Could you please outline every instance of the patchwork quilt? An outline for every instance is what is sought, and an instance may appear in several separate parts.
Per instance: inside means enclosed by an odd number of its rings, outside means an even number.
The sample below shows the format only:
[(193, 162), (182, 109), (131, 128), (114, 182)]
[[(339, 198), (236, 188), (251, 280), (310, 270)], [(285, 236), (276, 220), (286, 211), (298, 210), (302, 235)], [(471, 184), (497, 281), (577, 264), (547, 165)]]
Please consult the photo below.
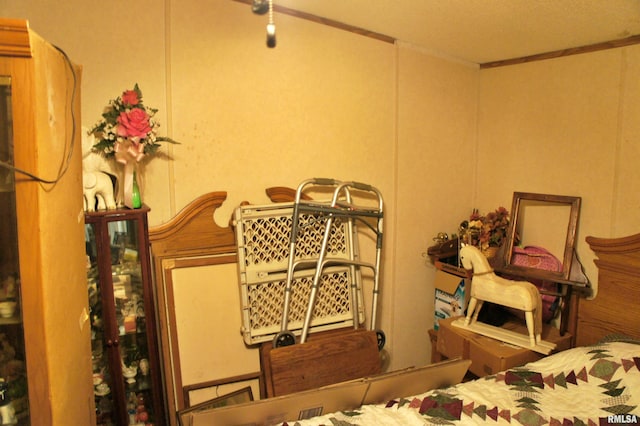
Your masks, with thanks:
[(355, 410), (333, 413), (309, 419), (284, 423), (283, 426), (356, 425), (470, 425), (478, 424), (539, 426), (544, 425), (559, 426), (631, 424), (640, 425), (640, 344), (620, 341), (610, 341), (596, 346), (575, 348), (555, 354), (524, 366), (444, 389), (433, 390), (423, 394), (395, 399), (383, 404), (363, 406)]

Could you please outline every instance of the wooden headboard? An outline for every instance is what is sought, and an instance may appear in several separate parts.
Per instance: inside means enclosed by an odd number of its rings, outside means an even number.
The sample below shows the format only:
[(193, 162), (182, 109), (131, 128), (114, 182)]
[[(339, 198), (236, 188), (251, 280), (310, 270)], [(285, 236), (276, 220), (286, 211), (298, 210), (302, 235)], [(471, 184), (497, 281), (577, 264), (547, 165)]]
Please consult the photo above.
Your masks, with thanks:
[(640, 339), (640, 233), (631, 236), (620, 238), (605, 238), (587, 237), (586, 241), (597, 256), (595, 263), (598, 268), (598, 291), (596, 297), (592, 300), (581, 299), (579, 302), (577, 320), (576, 345), (586, 345), (594, 343), (606, 336), (612, 334), (622, 334)]
[[(176, 426), (175, 412), (187, 408), (189, 402), (188, 397), (190, 391), (207, 387), (214, 387), (230, 383), (251, 381), (260, 378), (260, 394), (266, 394), (260, 372), (250, 372), (231, 377), (225, 377), (219, 380), (207, 380), (197, 383), (183, 383), (182, 370), (183, 363), (181, 357), (178, 332), (178, 320), (176, 312), (175, 291), (179, 284), (173, 280), (174, 271), (233, 263), (237, 263), (237, 249), (235, 233), (231, 222), (226, 226), (217, 224), (214, 219), (216, 210), (220, 208), (227, 198), (227, 192), (219, 191), (205, 194), (193, 200), (169, 221), (161, 225), (149, 228), (149, 238), (154, 271), (155, 294), (158, 312), (159, 336), (163, 350), (162, 365), (164, 373), (164, 386), (167, 394), (165, 403), (169, 414), (170, 426)], [(295, 198), (295, 189), (283, 187), (266, 188), (266, 193), (271, 202), (289, 202)], [(258, 362), (258, 351), (256, 347), (255, 358)]]

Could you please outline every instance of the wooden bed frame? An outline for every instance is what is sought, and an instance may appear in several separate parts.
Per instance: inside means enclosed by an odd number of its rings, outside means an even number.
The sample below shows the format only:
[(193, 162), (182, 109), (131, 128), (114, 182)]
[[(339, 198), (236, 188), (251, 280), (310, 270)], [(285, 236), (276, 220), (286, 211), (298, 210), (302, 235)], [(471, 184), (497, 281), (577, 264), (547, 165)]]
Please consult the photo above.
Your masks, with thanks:
[[(640, 234), (621, 238), (605, 238), (587, 237), (586, 241), (598, 257), (595, 261), (599, 271), (598, 284), (598, 293), (594, 299), (574, 298), (570, 311), (571, 332), (575, 337), (575, 346), (591, 345), (609, 334), (622, 334), (640, 339)], [(231, 226), (221, 227), (216, 224), (213, 217), (226, 198), (226, 192), (213, 192), (198, 197), (167, 223), (150, 229), (151, 251), (153, 256), (156, 281), (164, 279), (170, 281), (170, 270), (180, 262), (217, 262), (237, 262), (234, 231)], [(167, 401), (169, 413), (186, 408), (180, 371), (174, 371), (176, 365), (180, 365), (180, 355), (171, 342), (177, 339), (171, 320), (175, 321), (172, 308), (173, 298), (171, 285), (165, 287), (155, 282), (160, 312), (167, 315), (160, 315), (161, 339), (164, 355), (165, 387), (170, 392), (175, 389), (175, 400)], [(285, 202), (294, 200), (295, 190), (283, 186), (266, 189), (267, 195), (272, 202)], [(261, 395), (265, 393), (264, 378), (256, 371), (255, 376), (260, 376)]]
[[(172, 414), (189, 406), (189, 392), (196, 389), (259, 379), (260, 395), (266, 395), (266, 385), (263, 373), (259, 371), (214, 381), (185, 385), (182, 380), (181, 362), (176, 325), (174, 286), (172, 272), (177, 269), (237, 262), (237, 249), (234, 229), (231, 223), (226, 226), (220, 226), (215, 221), (214, 216), (227, 198), (227, 192), (217, 191), (204, 194), (193, 200), (169, 221), (161, 225), (149, 228), (150, 250), (153, 262), (155, 295), (158, 311), (159, 337), (162, 350), (162, 365), (164, 386), (167, 397), (165, 402), (171, 426), (176, 425), (176, 420)], [(287, 187), (274, 187), (266, 189), (266, 194), (272, 203), (293, 201), (295, 197), (295, 190)]]
[(598, 291), (594, 300), (580, 299), (577, 310), (576, 347), (591, 344), (610, 334), (622, 334), (640, 339), (640, 233), (622, 238), (598, 238), (590, 236), (585, 239), (598, 258), (594, 261), (598, 268)]

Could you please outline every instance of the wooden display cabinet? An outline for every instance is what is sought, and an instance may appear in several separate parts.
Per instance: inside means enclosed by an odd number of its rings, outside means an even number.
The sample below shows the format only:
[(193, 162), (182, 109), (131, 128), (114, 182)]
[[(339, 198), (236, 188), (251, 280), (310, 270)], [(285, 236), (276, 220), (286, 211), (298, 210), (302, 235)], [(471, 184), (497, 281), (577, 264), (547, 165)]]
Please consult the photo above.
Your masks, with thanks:
[[(0, 319), (0, 381), (1, 424), (36, 425), (86, 425), (94, 422), (89, 335), (87, 317), (86, 277), (84, 268), (80, 123), (80, 67), (74, 65), (62, 51), (48, 43), (29, 29), (26, 21), (0, 18), (0, 161), (0, 300), (15, 301), (15, 311), (4, 313), (8, 317)], [(9, 402), (15, 413), (15, 420), (7, 414)]]
[(92, 337), (92, 361), (95, 390), (96, 421), (97, 425), (164, 424), (161, 377), (158, 351), (153, 290), (151, 282), (147, 214), (149, 209), (144, 205), (143, 208), (94, 212), (85, 214), (86, 231), (87, 279)]

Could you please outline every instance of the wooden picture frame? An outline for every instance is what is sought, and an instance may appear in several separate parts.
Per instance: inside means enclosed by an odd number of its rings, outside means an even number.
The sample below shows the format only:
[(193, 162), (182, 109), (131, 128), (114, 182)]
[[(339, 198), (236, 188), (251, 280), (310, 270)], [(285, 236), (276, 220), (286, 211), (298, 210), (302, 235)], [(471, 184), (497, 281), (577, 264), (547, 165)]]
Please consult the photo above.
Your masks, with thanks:
[(253, 389), (254, 383), (258, 388), (259, 392), (262, 388), (262, 383), (261, 382), (263, 379), (261, 371), (230, 377), (186, 385), (183, 388), (184, 409), (189, 408), (197, 403), (192, 404), (191, 402), (196, 393), (212, 389), (225, 387), (231, 385), (235, 388), (237, 388), (244, 383)]
[[(511, 213), (511, 219), (504, 251), (503, 266), (500, 271), (527, 278), (536, 278), (554, 281), (569, 281), (571, 273), (571, 267), (574, 262), (576, 239), (581, 201), (581, 197), (520, 192), (514, 192)], [(544, 209), (545, 218), (546, 222), (538, 227), (550, 226), (555, 222), (559, 232), (554, 236), (561, 247), (562, 270), (556, 272), (512, 264), (513, 250), (521, 238), (528, 214), (535, 209)], [(545, 242), (537, 244), (547, 249)]]

